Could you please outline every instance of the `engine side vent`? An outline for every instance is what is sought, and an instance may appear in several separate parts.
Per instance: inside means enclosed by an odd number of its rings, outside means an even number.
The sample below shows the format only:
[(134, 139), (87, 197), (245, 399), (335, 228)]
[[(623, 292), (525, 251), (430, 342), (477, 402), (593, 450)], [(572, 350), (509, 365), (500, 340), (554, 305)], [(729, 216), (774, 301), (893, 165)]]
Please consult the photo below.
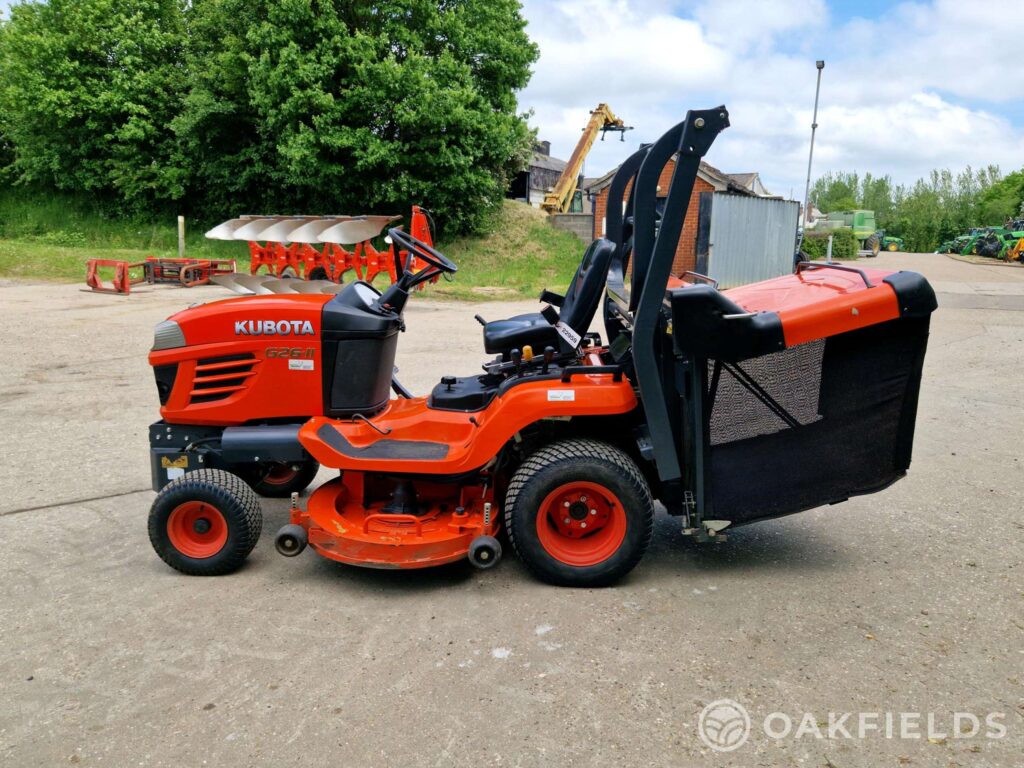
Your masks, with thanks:
[(244, 389), (247, 384), (247, 380), (256, 374), (255, 368), (257, 361), (253, 353), (245, 353), (201, 359), (197, 361), (190, 398), (190, 404), (208, 403), (223, 400)]

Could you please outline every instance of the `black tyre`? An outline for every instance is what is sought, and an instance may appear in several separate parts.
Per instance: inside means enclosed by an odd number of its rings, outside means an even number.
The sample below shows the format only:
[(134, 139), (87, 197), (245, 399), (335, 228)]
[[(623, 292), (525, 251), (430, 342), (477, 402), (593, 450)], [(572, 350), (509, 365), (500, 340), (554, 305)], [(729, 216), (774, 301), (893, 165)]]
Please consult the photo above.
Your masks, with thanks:
[(873, 234), (865, 239), (864, 246), (865, 250), (869, 251), (871, 257), (876, 257), (879, 253), (881, 244), (880, 239), (877, 234)]
[(151, 508), (148, 524), (151, 544), (162, 560), (177, 570), (190, 575), (211, 576), (227, 574), (237, 569), (256, 545), (262, 528), (262, 513), (258, 499), (252, 488), (239, 477), (223, 470), (201, 469), (174, 480), (160, 491)]
[(514, 550), (530, 571), (543, 581), (562, 586), (595, 587), (612, 584), (634, 568), (650, 544), (653, 527), (653, 503), (649, 488), (640, 470), (628, 455), (607, 443), (585, 439), (574, 439), (552, 444), (535, 452), (519, 468), (510, 481), (505, 504), (505, 527)]
[(478, 569), (485, 570), (492, 568), (500, 562), (502, 554), (502, 548), (500, 543), (496, 538), (485, 535), (480, 535), (471, 542), (467, 556), (470, 563)]
[(302, 462), (286, 463), (267, 462), (235, 468), (239, 475), (245, 479), (258, 495), (270, 498), (287, 498), (294, 492), (301, 492), (308, 487), (319, 471), (320, 465), (314, 459)]
[(275, 547), (280, 554), (287, 557), (294, 557), (300, 554), (308, 546), (308, 534), (305, 528), (299, 525), (290, 523), (282, 527), (275, 536)]
[(314, 267), (307, 276), (307, 279), (312, 281), (317, 280), (324, 280), (328, 279), (328, 273), (324, 267)]

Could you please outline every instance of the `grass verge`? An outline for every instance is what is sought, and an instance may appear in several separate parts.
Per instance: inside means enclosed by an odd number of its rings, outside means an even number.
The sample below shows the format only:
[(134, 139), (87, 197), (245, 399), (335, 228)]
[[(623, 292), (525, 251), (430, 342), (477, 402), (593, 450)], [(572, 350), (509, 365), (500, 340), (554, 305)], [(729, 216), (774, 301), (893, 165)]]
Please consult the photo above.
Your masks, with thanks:
[[(0, 193), (0, 277), (75, 282), (84, 281), (86, 263), (91, 257), (135, 261), (151, 256), (177, 256), (176, 224), (173, 219), (159, 223), (106, 216), (87, 200), (9, 191)], [(561, 292), (579, 263), (585, 245), (573, 235), (551, 227), (544, 212), (521, 203), (506, 200), (485, 233), (440, 243), (440, 249), (460, 267), (453, 281), (441, 281), (427, 289), (429, 294), (450, 299), (473, 300), (535, 298), (545, 286)], [(188, 225), (185, 255), (197, 258), (236, 258), (240, 272), (248, 268), (248, 251), (244, 243), (206, 240), (201, 234), (205, 227)]]

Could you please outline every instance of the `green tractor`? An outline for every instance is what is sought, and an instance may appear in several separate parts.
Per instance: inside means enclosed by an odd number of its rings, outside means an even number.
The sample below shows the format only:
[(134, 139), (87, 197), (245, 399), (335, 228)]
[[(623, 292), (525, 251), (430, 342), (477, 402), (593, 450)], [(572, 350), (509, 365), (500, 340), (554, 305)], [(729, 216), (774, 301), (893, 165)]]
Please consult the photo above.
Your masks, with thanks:
[(903, 251), (905, 247), (904, 239), (898, 237), (886, 235), (884, 230), (879, 230), (878, 233), (880, 240), (881, 249), (891, 252)]
[(958, 238), (954, 242), (956, 248), (955, 252), (961, 255), (973, 255), (977, 253), (977, 247), (979, 240), (989, 232), (993, 228), (985, 227), (976, 227), (971, 229), (969, 233)]
[(1024, 237), (1024, 221), (1014, 221), (1010, 224), (1010, 228), (992, 227), (979, 237), (974, 247), (974, 252), (980, 256), (1005, 260), (1018, 260), (1021, 249), (1019, 244)]
[[(879, 233), (876, 227), (874, 211), (868, 210), (848, 210), (828, 213), (824, 218), (818, 221), (817, 228), (821, 230), (839, 230), (843, 229), (852, 230), (861, 251), (866, 251), (868, 256), (872, 257), (877, 256), (882, 247), (884, 233)], [(889, 238), (890, 242), (896, 242), (897, 246), (888, 250), (898, 250), (903, 244), (899, 238)]]
[(962, 254), (969, 243), (975, 239), (973, 233), (958, 236), (941, 244), (936, 251), (937, 253)]

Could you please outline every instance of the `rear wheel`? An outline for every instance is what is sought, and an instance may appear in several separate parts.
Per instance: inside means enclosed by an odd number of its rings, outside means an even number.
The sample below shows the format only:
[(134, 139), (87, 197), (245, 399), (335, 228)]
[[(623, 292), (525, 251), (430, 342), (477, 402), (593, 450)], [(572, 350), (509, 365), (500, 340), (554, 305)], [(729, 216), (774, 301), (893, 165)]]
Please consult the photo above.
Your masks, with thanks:
[(636, 464), (619, 449), (600, 441), (577, 439), (555, 443), (536, 452), (521, 465), (510, 482), (505, 505), (505, 526), (514, 549), (529, 570), (544, 581), (557, 585), (592, 587), (611, 584), (632, 570), (642, 557), (651, 539), (653, 524), (653, 504), (648, 486)]
[(877, 234), (873, 234), (864, 240), (864, 246), (865, 250), (869, 251), (871, 257), (877, 256), (880, 250), (880, 239)]
[(189, 575), (222, 575), (236, 570), (256, 545), (262, 528), (262, 513), (258, 499), (252, 489), (240, 478), (223, 470), (201, 469), (174, 480), (162, 489), (153, 503), (148, 522), (150, 541), (157, 554), (170, 566)]

